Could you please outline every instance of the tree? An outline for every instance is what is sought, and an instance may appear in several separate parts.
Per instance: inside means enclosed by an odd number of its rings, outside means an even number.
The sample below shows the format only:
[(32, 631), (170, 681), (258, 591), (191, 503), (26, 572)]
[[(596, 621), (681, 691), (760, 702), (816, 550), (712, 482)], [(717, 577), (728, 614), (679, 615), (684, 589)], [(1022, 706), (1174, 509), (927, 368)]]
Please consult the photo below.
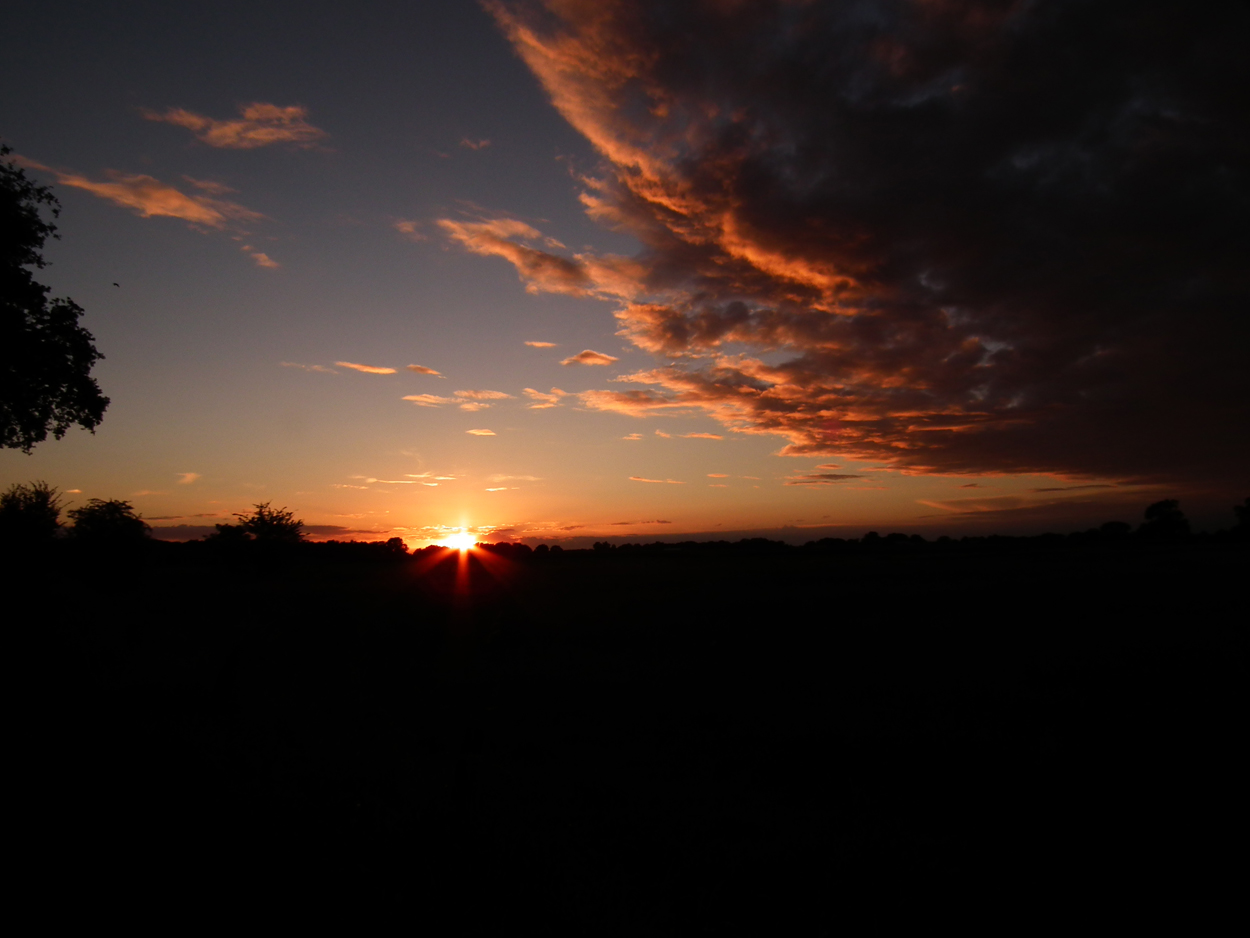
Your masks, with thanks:
[(294, 513), (285, 508), (273, 509), (268, 502), (253, 505), (255, 510), (252, 514), (235, 513), (235, 517), (240, 518), (240, 527), (259, 541), (282, 542), (297, 542), (303, 539), (303, 522), (294, 518)]
[(1140, 536), (1162, 540), (1176, 540), (1188, 537), (1190, 533), (1189, 522), (1179, 507), (1179, 502), (1173, 498), (1151, 504), (1145, 511), (1145, 521), (1137, 531)]
[(0, 496), (0, 540), (11, 543), (34, 543), (51, 540), (60, 527), (60, 496), (55, 488), (42, 481), (36, 481), (28, 484), (14, 484)]
[[(59, 213), (59, 204), (49, 188), (33, 183), (19, 167), (0, 159), (0, 446), (30, 453), (34, 445), (45, 440), (50, 430), (58, 440), (75, 424), (93, 432), (109, 403), (89, 371), (103, 356), (94, 348), (94, 337), (77, 323), (84, 311), (68, 298), (48, 299), (49, 288), (35, 281), (29, 267), (45, 268), (41, 252), (48, 237), (58, 238), (55, 225), (43, 219), (39, 209), (46, 206), (55, 218)], [(8, 147), (0, 146), (0, 158), (11, 152)]]
[(90, 542), (116, 544), (141, 542), (150, 535), (151, 528), (134, 510), (129, 502), (121, 500), (104, 500), (92, 498), (82, 507), (70, 510), (68, 514), (74, 521), (72, 533), (75, 538)]

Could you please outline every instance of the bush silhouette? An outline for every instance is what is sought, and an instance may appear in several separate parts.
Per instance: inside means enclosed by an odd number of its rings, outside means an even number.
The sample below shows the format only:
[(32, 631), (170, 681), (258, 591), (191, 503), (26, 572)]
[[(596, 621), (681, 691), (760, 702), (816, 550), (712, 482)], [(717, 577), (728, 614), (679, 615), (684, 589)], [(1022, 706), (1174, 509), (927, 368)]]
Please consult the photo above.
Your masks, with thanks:
[(150, 526), (135, 513), (131, 504), (122, 500), (104, 500), (91, 498), (86, 505), (67, 512), (74, 522), (72, 533), (76, 539), (98, 543), (116, 544), (141, 542), (150, 535)]
[(1145, 521), (1137, 531), (1140, 536), (1161, 540), (1174, 540), (1186, 538), (1190, 533), (1189, 522), (1179, 508), (1179, 502), (1173, 498), (1151, 504), (1145, 511)]
[(37, 481), (27, 484), (14, 484), (0, 496), (0, 539), (10, 543), (31, 543), (51, 540), (61, 526), (60, 519), (60, 496), (55, 488), (42, 481)]

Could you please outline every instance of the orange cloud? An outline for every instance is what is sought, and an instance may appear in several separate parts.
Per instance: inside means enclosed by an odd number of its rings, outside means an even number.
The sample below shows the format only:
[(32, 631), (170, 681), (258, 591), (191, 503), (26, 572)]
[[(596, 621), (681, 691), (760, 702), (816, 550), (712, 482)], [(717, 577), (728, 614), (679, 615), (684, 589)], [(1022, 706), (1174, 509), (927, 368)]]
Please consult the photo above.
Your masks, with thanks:
[(638, 482), (664, 484), (684, 484), (686, 483), (676, 480), (669, 479), (661, 480), (634, 476), (630, 476), (628, 480)]
[(420, 394), (403, 396), (402, 400), (413, 402), (418, 406), (427, 407), (435, 407), (456, 402), (455, 398), (442, 397), (430, 394)]
[(422, 224), (418, 221), (400, 219), (393, 223), (392, 227), (408, 240), (416, 242), (427, 241), (429, 236), (418, 230)]
[(474, 221), (441, 219), (436, 222), (447, 235), (473, 253), (485, 256), (500, 256), (512, 262), (531, 293), (547, 292), (583, 296), (589, 293), (590, 281), (581, 264), (512, 240), (542, 241), (541, 232), (522, 222), (506, 218), (487, 218)]
[(342, 367), (369, 374), (387, 375), (396, 373), (396, 369), (382, 366), (373, 366), (343, 361), (337, 361), (335, 364)]
[[(510, 259), (530, 291), (549, 290), (616, 301), (620, 336), (669, 363), (630, 379), (647, 390), (583, 392), (583, 406), (626, 414), (703, 413), (736, 432), (779, 436), (786, 455), (840, 454), (914, 472), (952, 473), (1062, 471), (1107, 478), (1176, 473), (1242, 479), (1250, 442), (1230, 443), (1227, 427), (1246, 424), (1246, 372), (1233, 350), (1245, 348), (1244, 324), (1226, 311), (1247, 296), (1242, 270), (1249, 224), (1207, 180), (1211, 165), (1234, 165), (1241, 117), (1224, 93), (1227, 75), (1196, 84), (1172, 75), (1213, 131), (1198, 144), (1179, 124), (1158, 123), (1164, 104), (1125, 86), (1100, 98), (1076, 93), (1103, 80), (1098, 31), (1114, 13), (1095, 10), (1051, 20), (1026, 5), (1005, 16), (948, 3), (896, 4), (868, 23), (803, 3), (778, 18), (775, 4), (697, 3), (675, 16), (651, 15), (662, 4), (490, 1), (488, 8), (560, 113), (604, 158), (600, 178), (587, 178), (581, 199), (589, 218), (632, 235), (644, 246), (636, 258), (551, 255), (533, 232), (527, 248), (461, 244)], [(1064, 80), (1041, 86), (1027, 80), (1025, 47), (1040, 38), (1085, 53)], [(1184, 24), (1186, 48), (1205, 48), (1229, 21), (1214, 17)], [(1003, 113), (1049, 114), (1046, 135), (1027, 137)], [(1117, 132), (1073, 135), (1071, 128), (1101, 126), (1104, 113), (1134, 114)], [(688, 36), (701, 36), (708, 54), (690, 66)], [(1174, 285), (1191, 282), (1199, 269), (1205, 285), (1181, 299)], [(1074, 169), (1074, 154), (1097, 171), (1097, 182)], [(1139, 146), (1161, 157), (1151, 170), (1137, 156)], [(1153, 192), (1158, 201), (1144, 211), (1140, 193)], [(1202, 217), (1210, 240), (1191, 237)]]
[(460, 141), (460, 146), (474, 150), (479, 150), (487, 148), (491, 145), (491, 141), (487, 139), (472, 140), (466, 137)]
[(330, 374), (339, 374), (333, 369), (317, 364), (310, 365), (283, 361), (278, 364), (283, 367), (289, 367), (314, 372)]
[(193, 483), (202, 477), (201, 474), (192, 472), (187, 472), (183, 473), (178, 473), (178, 484), (188, 485)]
[(561, 361), (561, 365), (608, 365), (618, 361), (619, 359), (615, 357), (588, 349)]
[(541, 392), (531, 388), (526, 388), (522, 391), (536, 403), (528, 405), (529, 409), (546, 409), (559, 406), (562, 398), (568, 396), (568, 393), (558, 388), (552, 387), (550, 393)]
[(194, 224), (224, 230), (233, 222), (249, 222), (259, 220), (264, 216), (235, 203), (204, 196), (187, 194), (150, 176), (142, 174), (129, 175), (110, 170), (105, 173), (110, 181), (94, 181), (80, 175), (52, 170), (61, 184), (84, 190), (124, 208), (129, 208), (141, 217), (168, 217), (177, 218)]
[(250, 255), (258, 266), (271, 269), (280, 267), (282, 265), (268, 257), (268, 255), (262, 252), (251, 252)]
[(556, 343), (541, 341), (526, 341), (524, 344), (531, 347), (540, 348), (551, 348), (556, 347)]
[(494, 436), (496, 435), (494, 431), (487, 429), (471, 429), (466, 431), (467, 434), (478, 436)]
[(624, 440), (633, 441), (637, 441), (642, 439), (642, 434), (638, 433), (631, 433), (621, 438)]
[(213, 147), (233, 149), (251, 149), (281, 143), (291, 143), (307, 147), (328, 134), (306, 122), (307, 109), (299, 106), (281, 107), (271, 104), (257, 102), (241, 107), (241, 119), (217, 120), (183, 109), (171, 108), (162, 113), (145, 109), (144, 116), (150, 120), (170, 123), (190, 129), (198, 139)]
[(408, 370), (420, 374), (442, 378), (446, 378), (441, 373), (431, 368), (425, 366), (414, 364), (410, 364), (404, 367)]
[(684, 434), (680, 435), (684, 438), (693, 439), (700, 439), (723, 440), (723, 436), (711, 433), (697, 432), (696, 433)]
[(709, 473), (706, 477), (713, 478), (728, 478), (729, 476), (728, 474), (718, 473)]
[(475, 400), (495, 400), (512, 399), (513, 395), (498, 391), (490, 390), (458, 390), (453, 393), (459, 398), (463, 398)]

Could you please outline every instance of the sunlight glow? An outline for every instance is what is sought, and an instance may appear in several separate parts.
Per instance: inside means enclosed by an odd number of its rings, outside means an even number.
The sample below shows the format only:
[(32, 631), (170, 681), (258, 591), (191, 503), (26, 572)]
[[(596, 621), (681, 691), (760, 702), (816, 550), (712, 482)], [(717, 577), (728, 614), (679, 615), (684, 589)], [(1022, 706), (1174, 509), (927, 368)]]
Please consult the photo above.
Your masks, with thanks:
[(461, 531), (452, 534), (444, 538), (440, 543), (444, 546), (462, 551), (472, 549), (476, 543), (476, 536), (466, 531)]

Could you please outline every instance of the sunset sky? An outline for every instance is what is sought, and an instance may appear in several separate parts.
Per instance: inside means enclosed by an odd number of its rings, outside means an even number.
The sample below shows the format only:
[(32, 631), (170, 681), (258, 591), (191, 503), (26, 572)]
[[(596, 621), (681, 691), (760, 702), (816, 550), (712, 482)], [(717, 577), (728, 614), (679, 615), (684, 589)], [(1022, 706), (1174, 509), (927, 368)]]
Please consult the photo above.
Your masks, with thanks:
[(875, 530), (1009, 534), (1138, 519), (1149, 501), (1176, 496), (1200, 528), (1230, 525), (1230, 505), (1250, 493), (1247, 373), (1247, 76), (1244, 6), (1212, 4), (1199, 20), (1178, 3), (769, 2), (231, 3), (17, 3), (0, 34), (0, 137), (31, 177), (52, 186), (63, 207), (40, 280), (79, 303), (104, 359), (93, 373), (112, 402), (99, 430), (0, 454), (0, 484), (45, 478), (73, 501), (124, 497), (151, 523), (194, 537), (259, 501), (294, 508), (316, 537), (404, 538), (416, 547), (464, 527), (488, 540), (763, 535), (799, 540)]

